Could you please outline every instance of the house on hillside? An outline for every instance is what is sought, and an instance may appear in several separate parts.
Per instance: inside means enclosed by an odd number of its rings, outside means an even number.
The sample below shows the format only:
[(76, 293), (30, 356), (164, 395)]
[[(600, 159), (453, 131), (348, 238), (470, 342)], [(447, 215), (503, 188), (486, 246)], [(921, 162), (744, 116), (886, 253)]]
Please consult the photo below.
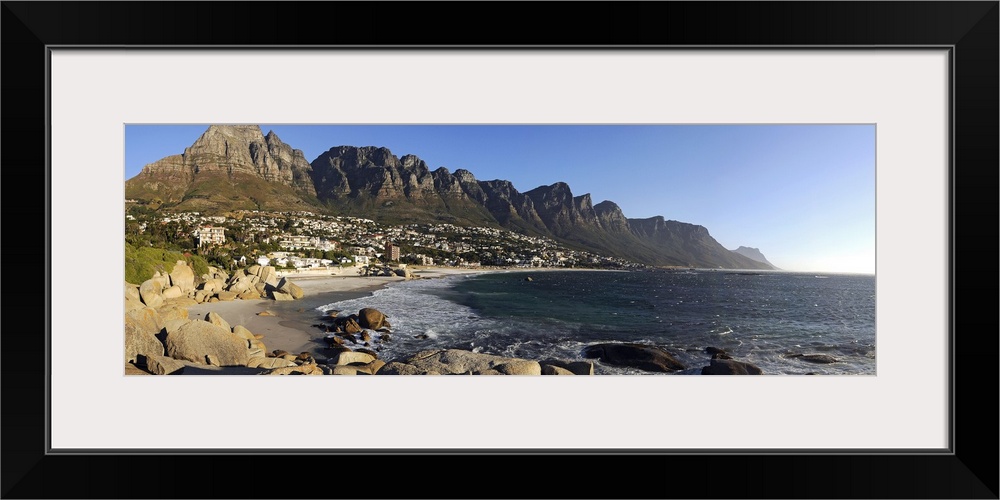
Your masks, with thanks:
[(217, 245), (225, 244), (225, 227), (209, 226), (203, 226), (198, 228), (194, 231), (194, 235), (197, 241), (197, 246), (200, 247), (206, 244)]

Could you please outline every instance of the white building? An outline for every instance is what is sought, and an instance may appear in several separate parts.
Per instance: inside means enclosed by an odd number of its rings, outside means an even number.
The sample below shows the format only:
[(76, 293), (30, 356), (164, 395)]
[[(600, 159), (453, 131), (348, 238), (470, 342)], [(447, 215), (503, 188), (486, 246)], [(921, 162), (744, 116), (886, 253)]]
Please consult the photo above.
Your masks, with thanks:
[(213, 226), (204, 226), (195, 230), (194, 234), (198, 241), (197, 245), (200, 247), (207, 244), (219, 245), (225, 243), (225, 236), (224, 234), (225, 228)]

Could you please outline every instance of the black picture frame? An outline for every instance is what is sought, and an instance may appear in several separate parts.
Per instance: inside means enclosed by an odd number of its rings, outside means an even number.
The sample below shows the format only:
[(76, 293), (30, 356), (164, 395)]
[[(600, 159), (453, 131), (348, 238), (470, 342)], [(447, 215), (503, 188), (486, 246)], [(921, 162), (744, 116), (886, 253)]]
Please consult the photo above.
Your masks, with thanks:
[[(3, 246), (9, 279), (2, 356), (3, 498), (181, 498), (204, 497), (263, 498), (328, 496), (362, 498), (458, 497), (749, 498), (998, 498), (997, 433), (997, 420), (997, 322), (992, 310), (988, 318), (975, 304), (996, 304), (998, 131), (998, 24), (999, 2), (556, 2), (550, 11), (537, 3), (117, 2), (4, 2), (2, 7), (3, 133), (2, 163), (7, 184), (7, 234), (32, 243)], [(953, 135), (951, 229), (952, 445), (949, 453), (919, 454), (698, 454), (692, 455), (618, 454), (375, 454), (362, 456), (210, 454), (49, 455), (46, 451), (47, 413), (45, 365), (49, 311), (37, 286), (19, 278), (18, 263), (38, 262), (43, 240), (46, 260), (66, 258), (65, 250), (49, 247), (47, 188), (48, 47), (167, 46), (217, 47), (344, 46), (349, 46), (602, 47), (729, 46), (844, 47), (951, 47)], [(575, 472), (572, 478), (560, 475), (551, 466), (565, 462)], [(366, 478), (350, 471), (371, 468), (379, 471)], [(461, 486), (471, 478), (480, 490)], [(46, 300), (51, 278), (46, 271)]]

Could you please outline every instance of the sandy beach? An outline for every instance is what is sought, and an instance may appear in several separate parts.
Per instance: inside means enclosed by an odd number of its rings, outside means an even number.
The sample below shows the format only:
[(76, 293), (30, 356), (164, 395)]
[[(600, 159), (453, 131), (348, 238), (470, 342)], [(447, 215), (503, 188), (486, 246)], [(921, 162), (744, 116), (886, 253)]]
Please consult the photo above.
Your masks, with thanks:
[[(232, 326), (241, 325), (255, 335), (259, 335), (265, 354), (280, 350), (295, 355), (307, 353), (324, 366), (330, 353), (326, 339), (330, 318), (321, 308), (331, 303), (364, 298), (389, 285), (413, 279), (426, 280), (458, 275), (516, 272), (540, 273), (575, 269), (555, 268), (517, 268), (483, 267), (465, 268), (426, 266), (408, 266), (412, 278), (397, 276), (358, 276), (355, 268), (311, 270), (302, 272), (278, 272), (278, 278), (286, 278), (301, 289), (303, 296), (299, 300), (241, 299), (200, 303), (183, 306), (190, 320), (206, 320), (209, 313), (215, 313)], [(242, 366), (213, 366), (182, 360), (186, 374), (195, 375), (258, 374), (268, 372), (265, 368)], [(132, 373), (145, 373), (140, 368)], [(358, 311), (343, 311), (350, 314)]]
[[(321, 315), (317, 308), (333, 302), (363, 297), (391, 283), (405, 281), (403, 277), (364, 277), (352, 275), (333, 275), (329, 272), (307, 272), (303, 273), (285, 273), (281, 275), (301, 287), (305, 295), (302, 299), (291, 301), (276, 301), (268, 299), (244, 300), (204, 303), (187, 307), (189, 319), (204, 319), (209, 312), (215, 312), (232, 325), (242, 325), (255, 334), (264, 335), (262, 342), (266, 345), (268, 352), (278, 349), (293, 353), (310, 352), (318, 359), (326, 357), (323, 331), (315, 326), (320, 321)], [(421, 266), (411, 268), (415, 276), (421, 279), (439, 278), (451, 275), (503, 271), (495, 268), (450, 268)], [(265, 311), (274, 316), (258, 314)]]

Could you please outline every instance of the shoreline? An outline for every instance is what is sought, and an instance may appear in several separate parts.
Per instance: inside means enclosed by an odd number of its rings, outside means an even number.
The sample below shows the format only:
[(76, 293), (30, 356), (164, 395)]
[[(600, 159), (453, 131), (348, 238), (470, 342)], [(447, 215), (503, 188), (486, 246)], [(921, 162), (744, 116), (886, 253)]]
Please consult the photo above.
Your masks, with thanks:
[[(325, 334), (317, 325), (323, 316), (316, 308), (335, 302), (367, 297), (391, 284), (408, 281), (401, 277), (374, 277), (338, 274), (324, 272), (281, 273), (281, 277), (287, 278), (301, 288), (305, 294), (302, 299), (290, 301), (275, 301), (271, 299), (239, 300), (195, 304), (186, 307), (190, 319), (204, 319), (209, 312), (215, 312), (231, 325), (242, 325), (254, 334), (264, 335), (262, 341), (266, 347), (266, 352), (281, 350), (296, 354), (308, 352), (318, 359), (327, 358)], [(538, 273), (562, 271), (630, 272), (626, 270), (611, 270), (576, 268), (462, 268), (427, 266), (411, 266), (416, 279), (437, 279), (458, 275), (497, 273)], [(273, 316), (259, 315), (265, 311), (271, 312)]]
[[(374, 359), (369, 358), (370, 366), (363, 367), (368, 374), (375, 374), (382, 366), (389, 365), (386, 374), (409, 374), (428, 357), (420, 352), (430, 349), (445, 357), (438, 361), (462, 365), (477, 356), (497, 357), (515, 360), (510, 362), (529, 361), (537, 357), (538, 363), (581, 363), (580, 356), (588, 359), (597, 357), (611, 365), (620, 365), (628, 369), (651, 370), (646, 368), (604, 359), (604, 353), (613, 358), (623, 349), (650, 350), (646, 340), (627, 341), (592, 339), (596, 343), (587, 347), (592, 353), (570, 353), (566, 350), (544, 351), (481, 351), (482, 347), (472, 343), (439, 342), (430, 347), (420, 347), (421, 342), (415, 342), (406, 337), (399, 339), (386, 349), (380, 342), (386, 341), (378, 331), (381, 320), (373, 319), (371, 325), (361, 322), (371, 336), (362, 336), (363, 348), (353, 346), (357, 337), (338, 333), (338, 338), (349, 340), (352, 345), (336, 346), (332, 340), (331, 328), (336, 322), (336, 331), (358, 332), (356, 322), (352, 330), (347, 328), (345, 314), (353, 314), (355, 310), (373, 307), (388, 313), (416, 317), (417, 335), (411, 335), (416, 339), (437, 339), (437, 325), (442, 319), (464, 325), (475, 316), (464, 315), (426, 318), (421, 311), (431, 306), (422, 302), (411, 303), (404, 289), (377, 293), (395, 283), (429, 279), (486, 274), (508, 275), (507, 279), (499, 276), (499, 282), (532, 281), (532, 275), (543, 283), (551, 281), (541, 275), (561, 271), (623, 272), (628, 273), (632, 270), (540, 268), (499, 268), (491, 267), (465, 268), (409, 266), (413, 277), (393, 276), (359, 276), (319, 271), (300, 273), (283, 273), (282, 277), (295, 284), (297, 300), (291, 300), (292, 294), (284, 295), (285, 300), (263, 299), (225, 300), (196, 304), (189, 298), (164, 309), (165, 321), (179, 318), (181, 311), (188, 320), (207, 320), (210, 313), (217, 315), (232, 327), (239, 325), (249, 331), (240, 333), (233, 329), (233, 333), (238, 333), (250, 342), (251, 357), (285, 358), (282, 364), (290, 360), (305, 368), (293, 373), (320, 374), (314, 365), (319, 364), (325, 374), (356, 374), (360, 369), (330, 367), (343, 365), (360, 366), (364, 361), (353, 363), (342, 359), (341, 352), (362, 351), (357, 356), (369, 356), (363, 352), (369, 352)], [(668, 369), (657, 369), (651, 371), (678, 372), (682, 374), (761, 374), (761, 368), (750, 363), (735, 361), (726, 350), (727, 346), (711, 342), (701, 342), (685, 346), (674, 346), (676, 352), (668, 352), (660, 348), (675, 365), (690, 365), (679, 369), (666, 365)], [(257, 374), (261, 373), (284, 374), (293, 371), (283, 371), (287, 365), (257, 362), (240, 365), (224, 364), (220, 366), (209, 359), (209, 365), (184, 361), (188, 374)], [(798, 356), (812, 364), (836, 363), (841, 362), (821, 349), (810, 354), (807, 349), (790, 357), (787, 351), (783, 357), (789, 358)], [(447, 287), (447, 283), (429, 284), (423, 285), (417, 284), (417, 288), (431, 290)], [(452, 368), (428, 369), (429, 373), (464, 373), (465, 369), (453, 372)], [(339, 319), (335, 322), (328, 314), (327, 305), (338, 309)], [(472, 374), (497, 374), (491, 369), (469, 371)], [(406, 322), (402, 322), (400, 331), (408, 335), (414, 332), (406, 329)], [(544, 374), (562, 374), (550, 366)], [(153, 365), (154, 373), (162, 373), (162, 365)], [(596, 362), (590, 362), (589, 374), (594, 374)], [(520, 338), (524, 332), (515, 331), (507, 334)], [(127, 328), (129, 320), (138, 321), (138, 317), (126, 316)], [(700, 359), (703, 352), (713, 356), (709, 359)], [(584, 279), (587, 284), (593, 279), (604, 279), (595, 276)], [(392, 304), (402, 304), (404, 309), (396, 310)], [(703, 366), (698, 370), (698, 365), (709, 361), (711, 366)], [(737, 369), (750, 370), (755, 372), (739, 373)], [(738, 356), (750, 356), (742, 352), (733, 352)], [(527, 358), (523, 360), (514, 356), (519, 353)], [(365, 312), (359, 312), (359, 317), (368, 318)], [(387, 357), (380, 359), (378, 352), (383, 352)], [(720, 368), (715, 364), (731, 363)], [(767, 362), (774, 361), (766, 357), (761, 359)], [(809, 369), (808, 375), (814, 374), (815, 370)], [(283, 298), (281, 294), (275, 293), (274, 297)], [(722, 356), (717, 363), (716, 353)], [(614, 371), (608, 372), (602, 373), (621, 374)], [(130, 293), (126, 288), (126, 300)], [(427, 335), (418, 335), (425, 330)], [(686, 354), (696, 351), (700, 354)], [(168, 307), (172, 300), (165, 303)]]
[[(299, 286), (305, 294), (302, 299), (290, 301), (275, 301), (270, 299), (240, 300), (194, 304), (186, 307), (189, 319), (204, 319), (209, 312), (216, 313), (232, 325), (241, 325), (255, 334), (264, 335), (262, 340), (268, 351), (281, 350), (296, 354), (308, 352), (318, 359), (327, 357), (325, 350), (324, 332), (315, 326), (323, 315), (316, 309), (330, 303), (370, 296), (376, 291), (394, 283), (406, 281), (403, 277), (369, 277), (312, 273), (282, 273), (282, 276)], [(490, 269), (428, 268), (414, 269), (418, 279), (433, 279), (462, 274), (479, 274), (494, 271)], [(273, 316), (258, 314), (265, 311), (271, 312)]]

